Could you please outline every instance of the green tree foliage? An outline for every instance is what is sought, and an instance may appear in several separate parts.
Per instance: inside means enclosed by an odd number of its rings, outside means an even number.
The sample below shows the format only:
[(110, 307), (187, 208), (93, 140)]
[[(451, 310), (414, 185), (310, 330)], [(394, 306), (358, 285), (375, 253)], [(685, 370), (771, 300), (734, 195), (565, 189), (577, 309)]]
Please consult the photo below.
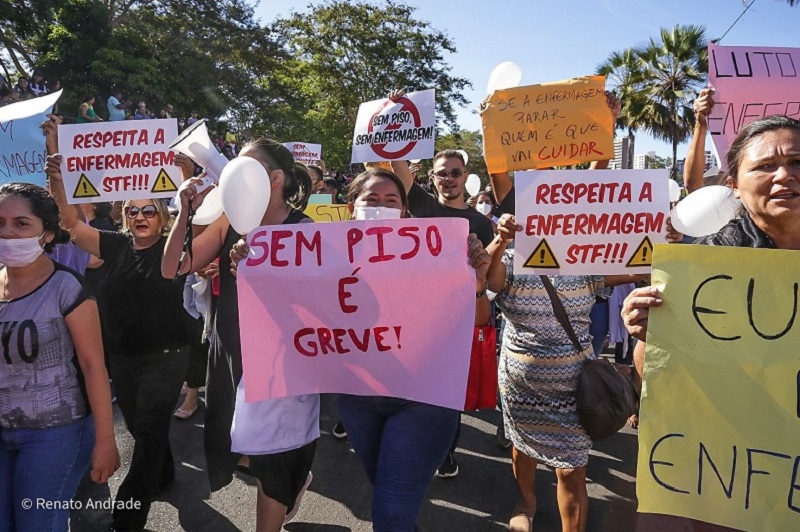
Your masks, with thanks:
[[(0, 15), (5, 15), (15, 6), (31, 17), (0, 18), (0, 46), (4, 45), (3, 36), (12, 35), (28, 59), (19, 50), (14, 70), (27, 73), (34, 67), (42, 68), (48, 76), (58, 77), (66, 90), (59, 106), (68, 117), (85, 95), (95, 94), (103, 103), (113, 86), (119, 87), (127, 98), (145, 100), (152, 111), (170, 102), (184, 116), (193, 109), (208, 117), (221, 117), (239, 127), (246, 127), (252, 122), (255, 106), (265, 106), (265, 115), (271, 116), (269, 102), (283, 96), (279, 85), (256, 82), (282, 70), (282, 51), (270, 32), (255, 21), (252, 6), (244, 0), (66, 0), (55, 1), (0, 0)], [(95, 105), (101, 116), (105, 114), (105, 105)]]
[(677, 145), (690, 137), (694, 121), (692, 102), (704, 84), (708, 69), (707, 45), (704, 28), (700, 26), (686, 26), (678, 25), (671, 29), (661, 29), (660, 41), (651, 39), (650, 43), (638, 53), (642, 63), (644, 84), (641, 88), (646, 101), (641, 113), (641, 122), (655, 137), (672, 143), (672, 176), (676, 175)]
[(676, 174), (675, 164), (678, 144), (687, 140), (691, 134), (694, 121), (692, 102), (705, 82), (708, 69), (707, 44), (703, 27), (678, 25), (671, 29), (662, 28), (659, 40), (653, 39), (645, 46), (612, 53), (607, 60), (598, 67), (597, 72), (608, 76), (610, 86), (622, 98), (622, 109), (616, 127), (626, 127), (631, 135), (638, 129), (645, 129), (655, 137), (672, 143), (672, 176)]
[(276, 21), (275, 30), (285, 43), (290, 58), (286, 70), (269, 78), (269, 83), (277, 83), (289, 89), (286, 101), (274, 102), (283, 117), (279, 122), (270, 122), (270, 118), (259, 116), (257, 127), (282, 140), (323, 143), (324, 157), (329, 166), (342, 168), (349, 162), (352, 136), (359, 103), (384, 97), (392, 88), (406, 88), (409, 92), (432, 88), (436, 89), (438, 119), (452, 129), (458, 130), (454, 107), (468, 104), (461, 92), (470, 85), (467, 79), (452, 76), (444, 57), (445, 53), (455, 53), (455, 45), (445, 33), (414, 17), (415, 8), (390, 1), (378, 5), (334, 0), (301, 13), (296, 13)]

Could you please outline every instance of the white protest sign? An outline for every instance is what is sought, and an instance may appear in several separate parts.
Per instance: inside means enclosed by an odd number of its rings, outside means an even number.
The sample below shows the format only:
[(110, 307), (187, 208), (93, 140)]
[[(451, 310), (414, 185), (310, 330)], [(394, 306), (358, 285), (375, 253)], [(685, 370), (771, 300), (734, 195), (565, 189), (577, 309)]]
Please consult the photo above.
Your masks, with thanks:
[(176, 119), (151, 120), (110, 122), (59, 126), (59, 149), (63, 158), (62, 171), (66, 193), (70, 203), (80, 203), (151, 198), (170, 198), (174, 196), (181, 182), (181, 169), (174, 164), (174, 153), (167, 147), (177, 136)]
[(666, 242), (666, 220), (669, 209), (667, 170), (587, 170), (563, 171), (548, 170), (515, 173), (517, 223), (524, 228), (515, 237), (514, 274), (583, 275), (635, 274), (649, 272), (652, 262), (653, 244)]
[(283, 144), (292, 154), (295, 161), (308, 165), (317, 165), (322, 158), (322, 147), (320, 144), (316, 144), (301, 142), (288, 142)]
[(351, 163), (414, 159), (430, 159), (434, 154), (435, 130), (435, 89), (430, 89), (407, 94), (393, 102), (387, 98), (363, 103), (359, 107), (354, 133)]
[(39, 127), (45, 120), (63, 91), (60, 91), (41, 97), (0, 107), (0, 184), (16, 181), (29, 182), (44, 187), (46, 182), (45, 172), (46, 156), (45, 137)]
[(783, 115), (796, 119), (800, 117), (800, 48), (782, 48), (731, 46), (718, 46), (709, 42), (709, 82), (716, 90), (714, 96), (715, 105), (708, 118), (708, 128), (720, 161), (724, 165), (730, 144), (740, 130), (749, 123), (769, 115)]

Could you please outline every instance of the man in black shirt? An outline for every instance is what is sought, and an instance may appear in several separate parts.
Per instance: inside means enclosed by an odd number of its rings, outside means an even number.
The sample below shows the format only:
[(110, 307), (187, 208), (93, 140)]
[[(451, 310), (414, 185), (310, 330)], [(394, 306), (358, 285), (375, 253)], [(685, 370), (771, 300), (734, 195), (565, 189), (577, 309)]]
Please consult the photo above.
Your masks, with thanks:
[(466, 204), (465, 189), (467, 173), (462, 155), (456, 150), (444, 150), (434, 156), (432, 179), (437, 194), (436, 198), (432, 197), (416, 182), (405, 161), (392, 161), (392, 168), (405, 184), (408, 195), (409, 211), (412, 216), (420, 218), (443, 217), (460, 217), (468, 220), (470, 233), (475, 233), (486, 247), (494, 237), (491, 221)]
[[(414, 177), (405, 161), (392, 161), (392, 168), (405, 185), (408, 196), (409, 212), (412, 216), (420, 218), (445, 217), (460, 217), (468, 220), (470, 233), (475, 233), (485, 247), (494, 239), (494, 231), (491, 221), (466, 203), (465, 188), (467, 173), (462, 155), (457, 150), (445, 150), (435, 154), (433, 162), (432, 181), (438, 197), (433, 197), (414, 181)], [(451, 478), (458, 475), (458, 468), (454, 454), (460, 431), (460, 426), (447, 457), (437, 471), (437, 476), (441, 478)]]

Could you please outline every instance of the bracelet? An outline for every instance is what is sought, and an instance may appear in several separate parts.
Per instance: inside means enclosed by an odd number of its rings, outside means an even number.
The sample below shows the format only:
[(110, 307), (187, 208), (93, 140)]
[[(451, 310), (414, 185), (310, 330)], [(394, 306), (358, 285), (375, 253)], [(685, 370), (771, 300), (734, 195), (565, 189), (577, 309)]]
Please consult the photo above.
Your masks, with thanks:
[(487, 292), (488, 288), (488, 281), (485, 281), (483, 289), (480, 291), (476, 291), (476, 299), (480, 299), (480, 298), (485, 296)]

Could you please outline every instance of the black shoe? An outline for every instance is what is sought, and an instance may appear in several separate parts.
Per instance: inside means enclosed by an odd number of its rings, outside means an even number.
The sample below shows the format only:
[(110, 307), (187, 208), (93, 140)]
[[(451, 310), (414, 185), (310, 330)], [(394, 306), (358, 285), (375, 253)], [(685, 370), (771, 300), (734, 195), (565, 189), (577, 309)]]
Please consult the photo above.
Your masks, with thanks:
[(511, 447), (512, 443), (505, 435), (504, 425), (500, 424), (498, 427), (496, 433), (496, 442), (499, 448), (503, 449), (507, 449)]
[(440, 466), (436, 472), (436, 476), (440, 478), (452, 478), (457, 476), (459, 472), (458, 464), (455, 459), (454, 453), (449, 453), (444, 462)]
[(333, 436), (338, 439), (342, 439), (347, 437), (347, 433), (341, 421), (339, 421), (335, 426), (332, 431)]

